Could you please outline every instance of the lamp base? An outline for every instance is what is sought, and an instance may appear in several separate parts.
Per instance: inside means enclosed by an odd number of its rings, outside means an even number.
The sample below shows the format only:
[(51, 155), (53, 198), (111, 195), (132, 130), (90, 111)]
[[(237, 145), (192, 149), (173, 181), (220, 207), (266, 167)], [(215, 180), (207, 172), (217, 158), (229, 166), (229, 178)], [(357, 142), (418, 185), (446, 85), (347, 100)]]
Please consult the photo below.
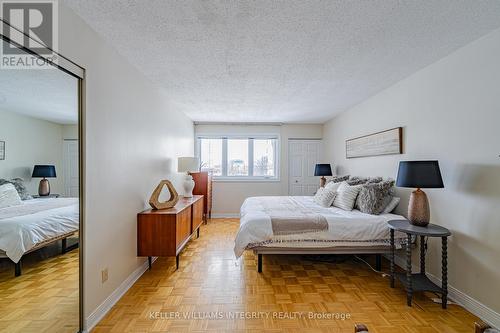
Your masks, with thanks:
[(412, 192), (410, 197), (408, 209), (408, 219), (411, 224), (424, 227), (428, 225), (430, 221), (430, 213), (428, 200), (425, 192), (419, 188)]
[(320, 187), (325, 187), (326, 181), (326, 179), (323, 175), (320, 179)]
[(50, 184), (48, 180), (44, 178), (41, 181), (40, 180), (38, 192), (39, 196), (49, 196), (50, 194)]
[(195, 183), (192, 176), (189, 174), (187, 174), (185, 179), (183, 183), (184, 195), (184, 197), (190, 198), (193, 197), (192, 191), (193, 191), (195, 184)]

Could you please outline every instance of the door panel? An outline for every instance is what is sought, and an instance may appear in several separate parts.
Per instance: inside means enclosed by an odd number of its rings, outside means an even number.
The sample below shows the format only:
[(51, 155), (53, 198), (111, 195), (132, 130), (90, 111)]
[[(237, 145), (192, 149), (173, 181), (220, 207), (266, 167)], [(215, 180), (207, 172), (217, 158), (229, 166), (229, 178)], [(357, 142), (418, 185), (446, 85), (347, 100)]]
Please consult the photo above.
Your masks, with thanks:
[(63, 156), (64, 164), (64, 187), (65, 193), (63, 194), (67, 197), (79, 197), (79, 168), (78, 163), (79, 149), (79, 145), (77, 140), (64, 140), (64, 152)]
[(321, 146), (321, 140), (289, 140), (289, 195), (295, 196), (306, 195), (313, 195), (319, 186), (319, 178), (314, 176), (314, 169), (316, 164), (320, 162)]

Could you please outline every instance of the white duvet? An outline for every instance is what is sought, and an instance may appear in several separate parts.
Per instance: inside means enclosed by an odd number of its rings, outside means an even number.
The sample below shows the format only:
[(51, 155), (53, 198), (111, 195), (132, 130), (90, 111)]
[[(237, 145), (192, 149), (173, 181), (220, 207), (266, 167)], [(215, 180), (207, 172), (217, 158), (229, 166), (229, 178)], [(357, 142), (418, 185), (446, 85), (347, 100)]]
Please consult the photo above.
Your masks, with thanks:
[[(347, 211), (334, 207), (325, 208), (313, 202), (313, 197), (293, 197), (309, 208), (311, 212), (323, 215), (328, 223), (328, 230), (324, 231), (297, 235), (275, 236), (272, 229), (271, 219), (268, 213), (264, 212), (263, 202), (271, 200), (277, 197), (252, 197), (245, 200), (240, 211), (240, 226), (236, 236), (234, 252), (237, 257), (241, 256), (246, 249), (263, 245), (284, 247), (288, 245), (296, 247), (301, 246), (326, 247), (355, 245), (361, 246), (387, 245), (391, 234), (386, 222), (397, 219), (404, 219), (403, 216), (392, 214), (372, 215), (363, 213), (357, 210)], [(404, 240), (404, 234), (396, 233), (398, 244)]]
[(0, 249), (13, 261), (17, 263), (23, 255), (35, 246), (40, 243), (50, 239), (79, 229), (79, 200), (76, 198), (48, 198), (46, 199), (40, 199), (26, 200), (20, 205), (0, 209)]

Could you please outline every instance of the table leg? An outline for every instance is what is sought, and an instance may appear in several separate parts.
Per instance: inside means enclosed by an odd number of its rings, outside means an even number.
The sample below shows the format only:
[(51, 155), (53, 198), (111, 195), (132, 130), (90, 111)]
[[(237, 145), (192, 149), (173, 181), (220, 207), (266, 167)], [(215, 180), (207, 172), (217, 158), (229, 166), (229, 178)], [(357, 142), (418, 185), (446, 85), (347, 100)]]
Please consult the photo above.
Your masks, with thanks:
[(200, 228), (198, 228), (197, 231), (197, 238), (201, 237), (200, 236)]
[(176, 271), (179, 267), (180, 254), (176, 255)]
[(442, 308), (445, 309), (447, 308), (447, 296), (448, 292), (447, 287), (447, 237), (442, 237)]
[(394, 230), (392, 229), (390, 229), (390, 244), (391, 248), (390, 267), (390, 279), (391, 277), (390, 283), (390, 287), (393, 288), (394, 288), (395, 282), (395, 269), (394, 265), (395, 257), (395, 247), (394, 234)]
[(420, 272), (421, 274), (425, 274), (425, 236), (420, 236)]
[(407, 260), (406, 270), (407, 286), (407, 305), (411, 307), (413, 290), (412, 287), (412, 274), (411, 253), (411, 236), (409, 233), (407, 236), (406, 252)]
[(150, 256), (148, 256), (148, 262), (149, 270), (151, 270), (152, 266), (152, 257)]

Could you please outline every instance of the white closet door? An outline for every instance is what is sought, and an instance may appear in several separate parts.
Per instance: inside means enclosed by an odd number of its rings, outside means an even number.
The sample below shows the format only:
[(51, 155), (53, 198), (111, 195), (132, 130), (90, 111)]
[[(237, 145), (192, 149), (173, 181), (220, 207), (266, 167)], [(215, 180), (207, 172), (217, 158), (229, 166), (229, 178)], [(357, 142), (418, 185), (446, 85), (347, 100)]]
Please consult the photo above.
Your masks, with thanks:
[(314, 177), (314, 169), (316, 164), (320, 162), (321, 147), (322, 145), (321, 140), (289, 140), (289, 195), (294, 196), (313, 195), (319, 187), (319, 177)]
[(64, 151), (63, 155), (64, 165), (64, 183), (65, 191), (64, 195), (67, 197), (79, 197), (79, 161), (78, 159), (79, 155), (79, 151), (78, 149), (79, 145), (77, 140), (64, 140)]

